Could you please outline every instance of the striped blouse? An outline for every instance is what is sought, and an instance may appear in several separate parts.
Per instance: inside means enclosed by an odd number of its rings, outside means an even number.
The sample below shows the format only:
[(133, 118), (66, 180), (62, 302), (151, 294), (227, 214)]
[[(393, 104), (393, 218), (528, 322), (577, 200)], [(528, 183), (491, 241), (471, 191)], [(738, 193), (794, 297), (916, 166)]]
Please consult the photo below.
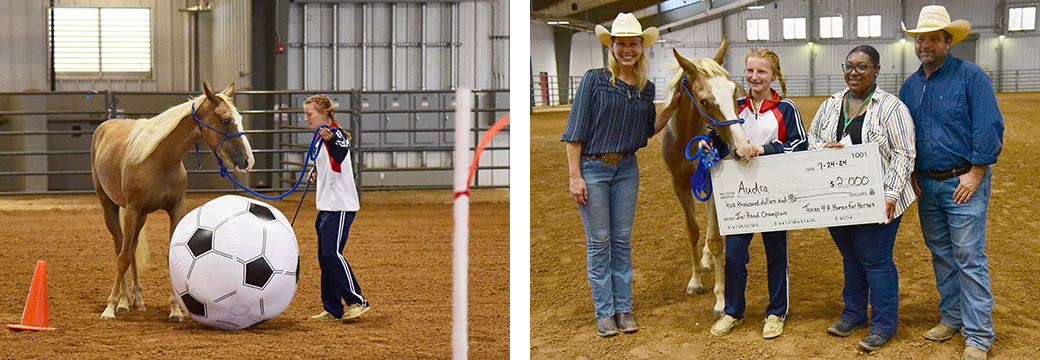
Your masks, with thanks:
[(577, 90), (571, 109), (566, 128), (561, 137), (562, 142), (582, 142), (582, 154), (594, 154), (615, 153), (630, 154), (647, 145), (647, 139), (654, 134), (654, 123), (656, 119), (656, 108), (654, 104), (655, 85), (648, 81), (641, 92), (634, 86), (617, 79), (613, 85), (610, 81), (611, 74), (607, 68), (592, 69), (585, 73)]
[[(867, 107), (862, 130), (863, 143), (878, 143), (881, 155), (884, 178), (885, 198), (896, 201), (894, 218), (900, 216), (912, 203), (916, 198), (910, 183), (916, 154), (914, 124), (907, 108), (897, 97), (881, 89), (877, 88)], [(829, 141), (838, 142), (837, 133), (844, 96), (850, 90), (846, 88), (830, 97), (822, 103), (812, 121), (809, 131), (809, 150), (821, 149)]]

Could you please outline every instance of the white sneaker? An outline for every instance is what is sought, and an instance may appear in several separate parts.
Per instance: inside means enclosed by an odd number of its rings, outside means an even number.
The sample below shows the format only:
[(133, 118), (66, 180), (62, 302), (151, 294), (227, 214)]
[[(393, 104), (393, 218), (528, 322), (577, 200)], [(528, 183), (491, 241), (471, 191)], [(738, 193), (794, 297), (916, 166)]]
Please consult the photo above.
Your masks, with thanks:
[(326, 311), (324, 311), (316, 315), (310, 317), (311, 320), (327, 320), (336, 319), (334, 316)]
[(710, 331), (712, 335), (718, 336), (722, 336), (727, 334), (735, 327), (744, 321), (741, 319), (737, 319), (727, 314), (718, 320), (712, 327)]
[(770, 339), (775, 338), (781, 335), (784, 329), (784, 320), (779, 317), (775, 315), (769, 315), (765, 320), (765, 324), (763, 328), (763, 332), (762, 334), (765, 339)]
[(357, 317), (368, 311), (371, 308), (368, 306), (364, 306), (359, 303), (357, 304), (353, 304), (348, 307), (345, 312), (342, 318), (343, 320), (352, 319)]

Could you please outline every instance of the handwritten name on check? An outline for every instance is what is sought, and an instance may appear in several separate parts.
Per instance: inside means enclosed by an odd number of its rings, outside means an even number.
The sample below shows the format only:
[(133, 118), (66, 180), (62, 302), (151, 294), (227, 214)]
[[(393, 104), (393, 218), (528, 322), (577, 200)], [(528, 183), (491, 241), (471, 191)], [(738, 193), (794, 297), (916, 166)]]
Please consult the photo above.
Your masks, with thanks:
[(748, 162), (724, 159), (710, 169), (719, 227), (722, 235), (837, 226), (885, 222), (884, 181), (879, 151), (876, 143), (757, 157)]

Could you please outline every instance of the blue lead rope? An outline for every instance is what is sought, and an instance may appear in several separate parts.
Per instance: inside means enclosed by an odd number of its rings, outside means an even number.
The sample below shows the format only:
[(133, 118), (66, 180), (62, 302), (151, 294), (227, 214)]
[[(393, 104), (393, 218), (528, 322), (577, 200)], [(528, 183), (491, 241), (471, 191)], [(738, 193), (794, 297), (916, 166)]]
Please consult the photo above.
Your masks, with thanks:
[(710, 179), (710, 167), (716, 164), (719, 159), (717, 149), (710, 147), (700, 147), (696, 155), (690, 156), (690, 149), (694, 143), (703, 140), (710, 143), (710, 138), (716, 134), (715, 126), (726, 126), (734, 124), (743, 124), (744, 120), (742, 119), (719, 121), (707, 115), (700, 106), (696, 98), (694, 98), (687, 85), (687, 80), (685, 72), (682, 77), (681, 85), (689, 97), (703, 117), (712, 122), (708, 125), (709, 130), (709, 134), (702, 134), (691, 139), (687, 146), (684, 154), (687, 159), (691, 161), (699, 160), (694, 173), (690, 179), (692, 185), (695, 198), (703, 203), (708, 200), (712, 193), (712, 187)]
[[(277, 196), (266, 196), (256, 192), (246, 187), (235, 180), (229, 173), (220, 157), (216, 152), (217, 149), (223, 141), (232, 137), (240, 136), (244, 136), (245, 132), (229, 133), (221, 131), (201, 121), (195, 113), (195, 108), (193, 103), (192, 108), (192, 114), (195, 120), (200, 124), (199, 129), (203, 125), (223, 135), (225, 135), (212, 150), (219, 166), (221, 176), (227, 178), (232, 181), (235, 185), (249, 193), (258, 197), (269, 200), (278, 200), (287, 196), (296, 190), (306, 174), (307, 170), (307, 166), (311, 160), (316, 160), (318, 153), (314, 150), (318, 142), (322, 140), (319, 132), (321, 128), (325, 128), (332, 129), (327, 125), (321, 125), (316, 129), (305, 158), (304, 164), (299, 177), (297, 181), (289, 191)], [(198, 145), (196, 142), (196, 156), (198, 153)], [(201, 163), (197, 156), (198, 163), (201, 169)], [(303, 195), (306, 196), (306, 188)]]
[(687, 160), (694, 161), (699, 161), (694, 173), (689, 180), (693, 186), (694, 197), (698, 200), (705, 203), (712, 193), (712, 186), (710, 180), (710, 175), (709, 168), (717, 163), (719, 159), (717, 149), (710, 147), (700, 147), (695, 155), (690, 156), (690, 150), (691, 146), (700, 140), (710, 142), (710, 134), (703, 134), (693, 138), (688, 144), (684, 154)]

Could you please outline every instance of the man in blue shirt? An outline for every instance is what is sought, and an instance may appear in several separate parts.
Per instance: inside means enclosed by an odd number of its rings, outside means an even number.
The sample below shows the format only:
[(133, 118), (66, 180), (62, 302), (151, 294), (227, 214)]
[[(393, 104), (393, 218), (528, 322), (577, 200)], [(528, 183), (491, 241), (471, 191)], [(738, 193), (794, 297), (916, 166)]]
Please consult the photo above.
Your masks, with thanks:
[(915, 123), (917, 156), (915, 162), (914, 189), (918, 194), (919, 214), (924, 240), (931, 252), (940, 302), (941, 322), (923, 335), (933, 341), (947, 341), (960, 331), (965, 338), (966, 345), (962, 359), (985, 360), (994, 338), (992, 319), (993, 296), (991, 291), (987, 257), (984, 251), (986, 220), (990, 192), (991, 164), (995, 163), (1002, 149), (1003, 122), (990, 79), (978, 65), (949, 55), (950, 47), (965, 38), (970, 31), (970, 24), (964, 20), (951, 21), (945, 7), (932, 5), (923, 7), (920, 14), (917, 29), (904, 31), (915, 37), (915, 50), (922, 66), (904, 82), (899, 97), (907, 106)]

